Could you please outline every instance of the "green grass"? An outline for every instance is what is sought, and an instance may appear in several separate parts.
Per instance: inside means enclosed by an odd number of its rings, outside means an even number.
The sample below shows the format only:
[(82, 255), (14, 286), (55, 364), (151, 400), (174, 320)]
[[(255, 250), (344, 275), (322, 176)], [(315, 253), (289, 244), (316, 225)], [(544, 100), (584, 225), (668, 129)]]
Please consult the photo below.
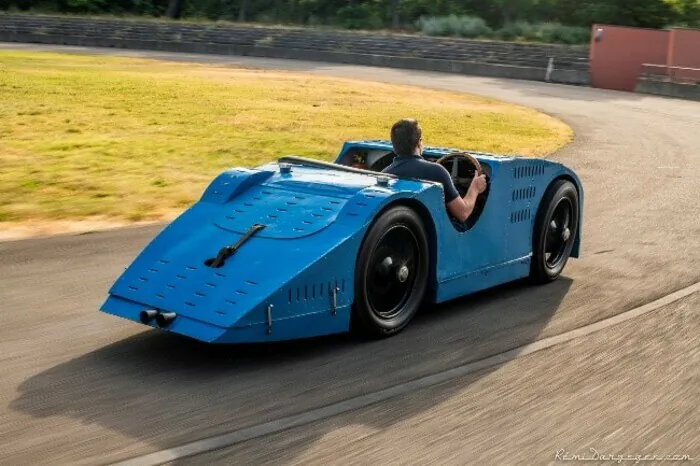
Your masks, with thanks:
[(422, 122), (426, 144), (535, 156), (548, 154), (572, 140), (572, 130), (560, 121), (532, 110), (474, 96), (418, 88), (280, 72), (124, 58), (0, 51), (0, 228), (30, 222), (100, 218), (123, 223), (153, 219), (167, 219), (196, 200), (208, 184), (220, 171), (233, 166), (254, 166), (290, 153), (332, 161), (345, 140), (360, 138), (388, 138), (390, 125), (400, 117), (416, 117)]

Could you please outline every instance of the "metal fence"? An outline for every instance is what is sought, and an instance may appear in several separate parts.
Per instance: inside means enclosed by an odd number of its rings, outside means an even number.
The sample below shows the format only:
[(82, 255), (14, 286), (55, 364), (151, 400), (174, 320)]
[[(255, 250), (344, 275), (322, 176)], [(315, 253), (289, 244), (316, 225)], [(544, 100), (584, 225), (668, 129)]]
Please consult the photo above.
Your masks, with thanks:
[(687, 84), (700, 85), (700, 69), (698, 68), (681, 67), (656, 64), (642, 64), (641, 77), (648, 80)]

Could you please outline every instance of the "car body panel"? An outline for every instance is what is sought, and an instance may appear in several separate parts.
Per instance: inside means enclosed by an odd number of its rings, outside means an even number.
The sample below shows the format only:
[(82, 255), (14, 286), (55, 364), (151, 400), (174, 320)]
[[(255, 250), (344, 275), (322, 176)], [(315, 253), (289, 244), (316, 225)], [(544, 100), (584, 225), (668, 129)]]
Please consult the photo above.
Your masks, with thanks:
[[(221, 343), (276, 341), (348, 332), (354, 295), (355, 263), (367, 231), (382, 211), (396, 204), (409, 205), (421, 214), (430, 237), (432, 262), (427, 301), (439, 303), (527, 276), (530, 269), (533, 224), (539, 203), (550, 182), (563, 175), (574, 181), (583, 203), (581, 183), (571, 170), (552, 161), (474, 153), (490, 175), (490, 193), (477, 224), (467, 231), (457, 231), (446, 212), (442, 186), (433, 182), (385, 177), (379, 173), (342, 167), (350, 150), (392, 151), (387, 141), (358, 141), (345, 143), (334, 164), (319, 166), (292, 158), (291, 168), (283, 167), (282, 160), (251, 169), (229, 169), (215, 178), (196, 203), (158, 234), (116, 281), (100, 310), (139, 323), (139, 312), (151, 309), (178, 315), (165, 330), (203, 341)], [(255, 223), (266, 226), (251, 237), (217, 269), (204, 264), (207, 259), (215, 258), (223, 247), (235, 244)], [(449, 149), (428, 148), (424, 155), (430, 159), (449, 153)], [(580, 227), (572, 257), (578, 257), (580, 246)]]

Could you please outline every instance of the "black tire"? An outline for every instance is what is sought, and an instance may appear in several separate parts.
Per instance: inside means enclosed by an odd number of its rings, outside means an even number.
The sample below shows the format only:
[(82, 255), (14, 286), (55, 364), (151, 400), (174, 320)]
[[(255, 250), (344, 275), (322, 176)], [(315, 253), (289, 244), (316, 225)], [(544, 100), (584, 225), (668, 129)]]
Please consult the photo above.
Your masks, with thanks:
[[(552, 282), (559, 277), (567, 263), (574, 245), (579, 225), (579, 202), (578, 193), (574, 185), (569, 180), (559, 179), (550, 185), (543, 197), (536, 216), (533, 235), (533, 253), (530, 278), (535, 284), (542, 284)], [(553, 248), (556, 252), (549, 259), (547, 255)], [(568, 227), (568, 234), (564, 233)]]
[[(353, 330), (365, 337), (374, 338), (383, 338), (397, 334), (407, 326), (423, 302), (428, 283), (430, 264), (428, 237), (425, 227), (420, 217), (414, 210), (404, 206), (395, 206), (382, 213), (370, 228), (361, 246), (356, 265), (355, 280), (355, 301), (353, 311)], [(387, 262), (387, 257), (393, 258)]]

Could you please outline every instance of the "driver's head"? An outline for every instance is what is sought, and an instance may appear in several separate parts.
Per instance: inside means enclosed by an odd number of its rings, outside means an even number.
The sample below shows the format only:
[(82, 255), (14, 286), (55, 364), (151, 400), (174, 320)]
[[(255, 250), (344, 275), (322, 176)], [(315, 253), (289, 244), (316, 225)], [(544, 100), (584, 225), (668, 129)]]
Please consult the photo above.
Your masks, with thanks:
[(416, 119), (403, 119), (398, 121), (392, 126), (391, 133), (391, 139), (395, 155), (401, 156), (422, 155), (422, 130)]

